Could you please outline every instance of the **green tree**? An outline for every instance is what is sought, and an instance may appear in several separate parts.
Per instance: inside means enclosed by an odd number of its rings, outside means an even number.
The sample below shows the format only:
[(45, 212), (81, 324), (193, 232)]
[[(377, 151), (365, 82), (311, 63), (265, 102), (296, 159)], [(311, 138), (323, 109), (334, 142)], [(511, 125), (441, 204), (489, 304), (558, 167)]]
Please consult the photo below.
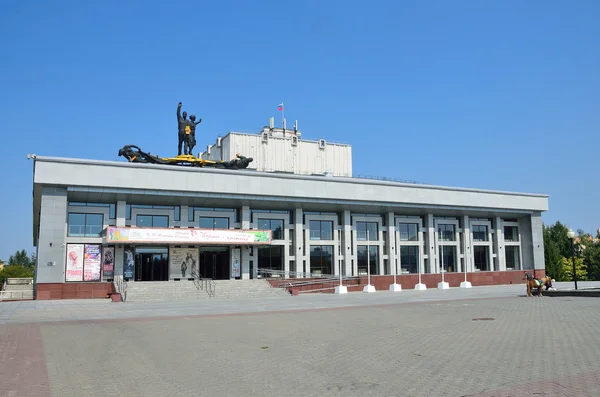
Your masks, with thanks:
[(550, 228), (545, 226), (543, 230), (544, 246), (545, 266), (546, 270), (546, 274), (550, 276), (557, 281), (566, 281), (561, 261), (561, 257), (560, 252), (557, 245), (554, 241), (551, 236)]
[(595, 242), (590, 239), (586, 241), (585, 248), (582, 253), (583, 258), (583, 262), (586, 267), (588, 278), (588, 280), (600, 280), (600, 241)]
[[(561, 262), (562, 266), (564, 275), (566, 279), (565, 281), (573, 281), (573, 268), (572, 257), (568, 258), (562, 257)], [(576, 267), (577, 281), (587, 281), (587, 270), (582, 257), (577, 257), (575, 261)]]
[(9, 257), (8, 265), (13, 266), (17, 265), (29, 268), (35, 268), (36, 259), (34, 254), (28, 257), (26, 250), (17, 251), (17, 252)]
[(16, 264), (14, 265), (5, 266), (0, 272), (0, 287), (1, 289), (4, 283), (7, 278), (22, 278), (33, 277), (33, 268)]
[(564, 225), (558, 220), (554, 225), (548, 227), (549, 231), (549, 237), (554, 243), (558, 249), (560, 255), (564, 257), (571, 257), (573, 254), (572, 241), (568, 238), (568, 234), (569, 228)]

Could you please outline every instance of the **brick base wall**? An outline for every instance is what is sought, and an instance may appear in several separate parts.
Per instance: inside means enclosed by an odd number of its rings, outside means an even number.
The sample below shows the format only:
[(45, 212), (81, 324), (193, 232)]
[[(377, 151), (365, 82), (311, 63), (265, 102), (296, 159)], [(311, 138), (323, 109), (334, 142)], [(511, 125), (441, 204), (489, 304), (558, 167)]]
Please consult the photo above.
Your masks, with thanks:
[(95, 299), (106, 298), (107, 294), (116, 292), (113, 283), (109, 282), (83, 282), (81, 283), (40, 283), (36, 285), (36, 300), (76, 299)]
[[(471, 282), (472, 286), (518, 284), (525, 283), (523, 271), (517, 271), (489, 272), (483, 272), (467, 273), (467, 281)], [(394, 280), (394, 276), (371, 276), (371, 284), (378, 290), (389, 290), (389, 286)], [(397, 283), (401, 285), (403, 289), (413, 289), (418, 282), (418, 275), (405, 275), (397, 276)], [(441, 274), (423, 274), (420, 281), (429, 288), (436, 289), (439, 282), (441, 282)], [(446, 273), (443, 280), (448, 283), (450, 287), (459, 287), (461, 282), (465, 279), (464, 273)], [(362, 291), (363, 287), (368, 284), (368, 277), (363, 276), (358, 283), (354, 282), (348, 285), (348, 291), (353, 292), (358, 291)], [(287, 282), (300, 281), (308, 281), (311, 279), (270, 279), (269, 281), (274, 288)], [(297, 292), (313, 289), (318, 287), (306, 285), (308, 286), (293, 287)], [(536, 269), (535, 273), (535, 277), (540, 278), (545, 277), (545, 269)], [(333, 292), (334, 288), (337, 284), (332, 283), (329, 289), (321, 292)], [(528, 270), (529, 274), (533, 274), (533, 270)]]

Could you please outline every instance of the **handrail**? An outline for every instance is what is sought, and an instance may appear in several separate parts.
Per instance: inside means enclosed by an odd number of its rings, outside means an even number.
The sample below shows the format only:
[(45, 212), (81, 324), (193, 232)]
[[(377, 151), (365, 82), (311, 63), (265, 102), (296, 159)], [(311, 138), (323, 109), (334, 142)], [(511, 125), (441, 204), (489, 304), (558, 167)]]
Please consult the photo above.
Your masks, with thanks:
[(121, 299), (123, 302), (126, 301), (127, 295), (127, 291), (128, 281), (123, 278), (125, 277), (120, 276), (116, 276), (113, 281), (113, 283), (117, 292), (121, 295)]
[(287, 276), (293, 278), (334, 278), (339, 279), (339, 276), (334, 275), (330, 274), (322, 274), (301, 272), (280, 270), (276, 269), (258, 268), (257, 271), (258, 274), (262, 274), (277, 275), (284, 278)]
[(213, 279), (209, 278), (204, 278), (202, 279), (206, 286), (206, 291), (209, 296), (210, 297), (214, 297), (216, 293), (216, 284)]
[[(299, 288), (298, 293), (321, 291), (333, 289), (339, 285), (340, 281), (339, 276), (334, 278), (325, 278), (309, 280), (292, 280), (284, 282), (275, 287), (280, 288), (290, 291), (291, 288)], [(359, 285), (361, 280), (361, 276), (347, 276), (341, 278), (342, 284), (349, 285)], [(302, 288), (305, 287), (312, 287), (322, 286), (320, 288)]]
[(192, 275), (194, 285), (196, 286), (197, 290), (204, 289), (202, 281), (201, 282), (202, 277), (198, 270), (194, 268), (193, 268), (191, 272), (191, 277)]

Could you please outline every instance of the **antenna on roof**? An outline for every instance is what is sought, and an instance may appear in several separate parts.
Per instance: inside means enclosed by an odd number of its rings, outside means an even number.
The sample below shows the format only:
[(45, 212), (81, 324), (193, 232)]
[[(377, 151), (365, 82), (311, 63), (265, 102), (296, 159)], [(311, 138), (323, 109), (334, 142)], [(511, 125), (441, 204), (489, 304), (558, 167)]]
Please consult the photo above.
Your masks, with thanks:
[(298, 130), (298, 120), (295, 120), (294, 127), (294, 132), (297, 132)]

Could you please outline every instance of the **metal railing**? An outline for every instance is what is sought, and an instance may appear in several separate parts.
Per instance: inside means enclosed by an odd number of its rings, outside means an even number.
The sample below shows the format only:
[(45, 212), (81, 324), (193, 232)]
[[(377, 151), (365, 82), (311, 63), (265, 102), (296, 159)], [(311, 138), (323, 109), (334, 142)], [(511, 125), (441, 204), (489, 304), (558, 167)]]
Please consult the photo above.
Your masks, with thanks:
[(205, 278), (200, 274), (198, 270), (192, 269), (191, 273), (193, 280), (194, 284), (198, 290), (205, 290), (209, 297), (214, 297), (216, 292), (216, 283), (210, 278)]
[(126, 280), (121, 276), (116, 276), (113, 282), (114, 285), (116, 290), (121, 296), (122, 301), (125, 302), (127, 297), (127, 293), (128, 281)]
[(360, 276), (342, 276), (342, 277), (330, 274), (310, 273), (287, 271), (268, 269), (257, 269), (257, 272), (265, 277), (273, 280), (280, 279), (285, 280), (275, 287), (290, 291), (293, 288), (298, 288), (298, 293), (325, 291), (333, 289), (339, 285), (341, 280), (342, 285), (360, 285)]

